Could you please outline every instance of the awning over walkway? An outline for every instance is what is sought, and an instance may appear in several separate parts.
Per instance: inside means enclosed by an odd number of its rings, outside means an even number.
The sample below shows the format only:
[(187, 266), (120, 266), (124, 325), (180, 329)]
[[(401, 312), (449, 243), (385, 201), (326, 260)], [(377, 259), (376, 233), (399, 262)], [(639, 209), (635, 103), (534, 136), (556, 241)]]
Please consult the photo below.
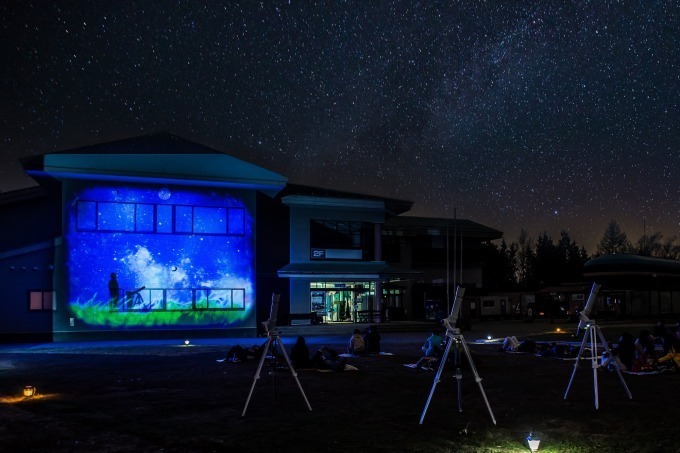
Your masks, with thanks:
[(403, 270), (397, 268), (389, 265), (384, 262), (379, 261), (375, 262), (320, 262), (298, 263), (290, 263), (278, 271), (279, 276), (285, 278), (310, 278), (328, 280), (350, 279), (353, 280), (385, 280), (397, 278), (412, 278), (423, 275), (422, 272)]

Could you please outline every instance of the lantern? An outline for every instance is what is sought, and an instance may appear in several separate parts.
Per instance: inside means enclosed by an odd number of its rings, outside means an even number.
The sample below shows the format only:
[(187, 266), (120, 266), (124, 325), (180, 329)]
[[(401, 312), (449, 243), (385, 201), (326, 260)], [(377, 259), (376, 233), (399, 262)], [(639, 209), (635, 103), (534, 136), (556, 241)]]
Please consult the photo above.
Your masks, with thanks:
[(532, 453), (536, 453), (538, 451), (541, 440), (540, 438), (540, 434), (532, 431), (528, 434), (527, 440), (529, 447)]
[(24, 397), (31, 397), (35, 396), (36, 392), (36, 390), (34, 386), (25, 386), (23, 390), (23, 393)]

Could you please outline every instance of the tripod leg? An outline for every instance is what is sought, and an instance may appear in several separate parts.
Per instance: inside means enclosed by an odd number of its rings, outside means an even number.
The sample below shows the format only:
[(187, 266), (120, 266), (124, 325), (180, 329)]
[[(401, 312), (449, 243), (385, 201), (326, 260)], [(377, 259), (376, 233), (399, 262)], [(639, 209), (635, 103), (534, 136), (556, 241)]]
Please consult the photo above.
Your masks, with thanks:
[(632, 399), (632, 395), (622, 375), (620, 370), (619, 363), (616, 359), (612, 354), (604, 337), (604, 336), (598, 326), (597, 332), (604, 346), (605, 350), (613, 360), (614, 366), (619, 379), (629, 399)]
[(435, 391), (437, 385), (440, 381), (441, 376), (442, 372), (447, 360), (451, 347), (454, 342), (452, 338), (450, 338), (448, 343), (442, 356), (440, 362), (432, 387), (425, 406), (420, 419), (420, 424), (423, 424), (424, 419), (430, 403)]
[(597, 336), (592, 332), (598, 327), (595, 325), (591, 325), (588, 329), (590, 333), (591, 353), (591, 366), (593, 371), (594, 393), (594, 401), (595, 409), (598, 410), (599, 408), (599, 400), (598, 377), (598, 365), (597, 342)]
[(262, 349), (262, 353), (258, 365), (250, 391), (247, 398), (242, 414), (242, 418), (245, 414), (247, 409), (252, 395), (257, 381), (260, 377), (260, 373), (265, 359), (269, 350), (269, 347), (272, 341), (270, 336)]
[(456, 345), (456, 350), (454, 351), (456, 372), (455, 377), (456, 377), (458, 394), (458, 404), (459, 412), (462, 412), (462, 384), (461, 361), (461, 356), (459, 348)]
[(492, 420), (495, 426), (497, 424), (495, 418), (481, 382), (482, 380), (479, 375), (473, 361), (468, 347), (462, 335), (459, 336), (461, 343), (469, 362), (471, 370), (472, 370), (481, 393), (490, 415)]
[(566, 400), (573, 381), (575, 375), (579, 365), (580, 359), (584, 351), (586, 343), (588, 339), (589, 335), (589, 329), (584, 332), (584, 336), (578, 353), (576, 359), (571, 377), (569, 381), (568, 386), (564, 395), (564, 399)]
[(284, 357), (290, 370), (292, 375), (296, 382), (298, 387), (309, 410), (311, 411), (312, 409), (304, 391), (298, 379), (297, 374), (294, 369), (284, 346), (280, 338), (276, 337), (277, 341), (280, 347)]

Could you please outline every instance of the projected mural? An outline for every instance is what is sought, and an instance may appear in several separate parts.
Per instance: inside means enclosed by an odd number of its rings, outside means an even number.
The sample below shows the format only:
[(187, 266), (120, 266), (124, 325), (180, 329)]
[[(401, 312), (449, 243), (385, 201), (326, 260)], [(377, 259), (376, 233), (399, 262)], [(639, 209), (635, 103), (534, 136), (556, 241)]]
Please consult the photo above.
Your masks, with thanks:
[(255, 325), (252, 217), (244, 201), (225, 191), (188, 189), (183, 187), (100, 187), (79, 190), (68, 204), (67, 263), (69, 309), (73, 317), (93, 328), (182, 328), (251, 327)]

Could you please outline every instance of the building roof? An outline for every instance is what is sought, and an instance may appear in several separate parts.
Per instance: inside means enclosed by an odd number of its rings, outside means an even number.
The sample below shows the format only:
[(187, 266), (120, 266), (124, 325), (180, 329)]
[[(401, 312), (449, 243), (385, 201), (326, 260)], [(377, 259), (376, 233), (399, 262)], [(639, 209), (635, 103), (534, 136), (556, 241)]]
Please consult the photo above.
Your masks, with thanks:
[[(394, 199), (379, 196), (355, 193), (295, 184), (289, 184), (277, 195), (282, 199), (284, 203), (291, 205), (296, 204), (313, 205), (315, 204), (327, 206), (331, 205), (352, 207), (354, 209), (383, 207), (389, 216), (395, 216), (401, 214), (410, 210), (413, 204), (412, 201)], [(316, 204), (314, 200), (319, 200)]]
[(589, 282), (575, 282), (573, 283), (564, 283), (560, 285), (544, 287), (535, 292), (538, 294), (567, 293), (589, 293), (593, 287), (593, 283)]
[(41, 186), (32, 186), (30, 187), (18, 189), (7, 192), (0, 192), (0, 205), (5, 205), (15, 203), (19, 203), (38, 198), (43, 197), (49, 194), (49, 190), (45, 187)]
[(447, 231), (452, 235), (454, 230), (463, 237), (484, 240), (493, 240), (502, 238), (503, 234), (501, 231), (494, 229), (466, 219), (456, 219), (425, 217), (405, 216), (396, 216), (387, 220), (383, 228), (383, 233), (392, 231), (397, 234), (406, 235), (446, 235)]
[(680, 278), (680, 261), (676, 260), (658, 258), (624, 254), (613, 254), (599, 257), (590, 260), (584, 264), (583, 271), (584, 276), (590, 278), (594, 277), (611, 276), (617, 277), (628, 276), (640, 276), (667, 277)]
[(22, 159), (23, 168), (32, 176), (45, 176), (60, 180), (73, 179), (80, 179), (184, 184), (228, 187), (277, 191), (284, 187), (287, 182), (287, 177), (231, 156), (222, 152), (168, 133), (164, 132), (143, 136), (130, 138), (73, 149), (54, 152)]

